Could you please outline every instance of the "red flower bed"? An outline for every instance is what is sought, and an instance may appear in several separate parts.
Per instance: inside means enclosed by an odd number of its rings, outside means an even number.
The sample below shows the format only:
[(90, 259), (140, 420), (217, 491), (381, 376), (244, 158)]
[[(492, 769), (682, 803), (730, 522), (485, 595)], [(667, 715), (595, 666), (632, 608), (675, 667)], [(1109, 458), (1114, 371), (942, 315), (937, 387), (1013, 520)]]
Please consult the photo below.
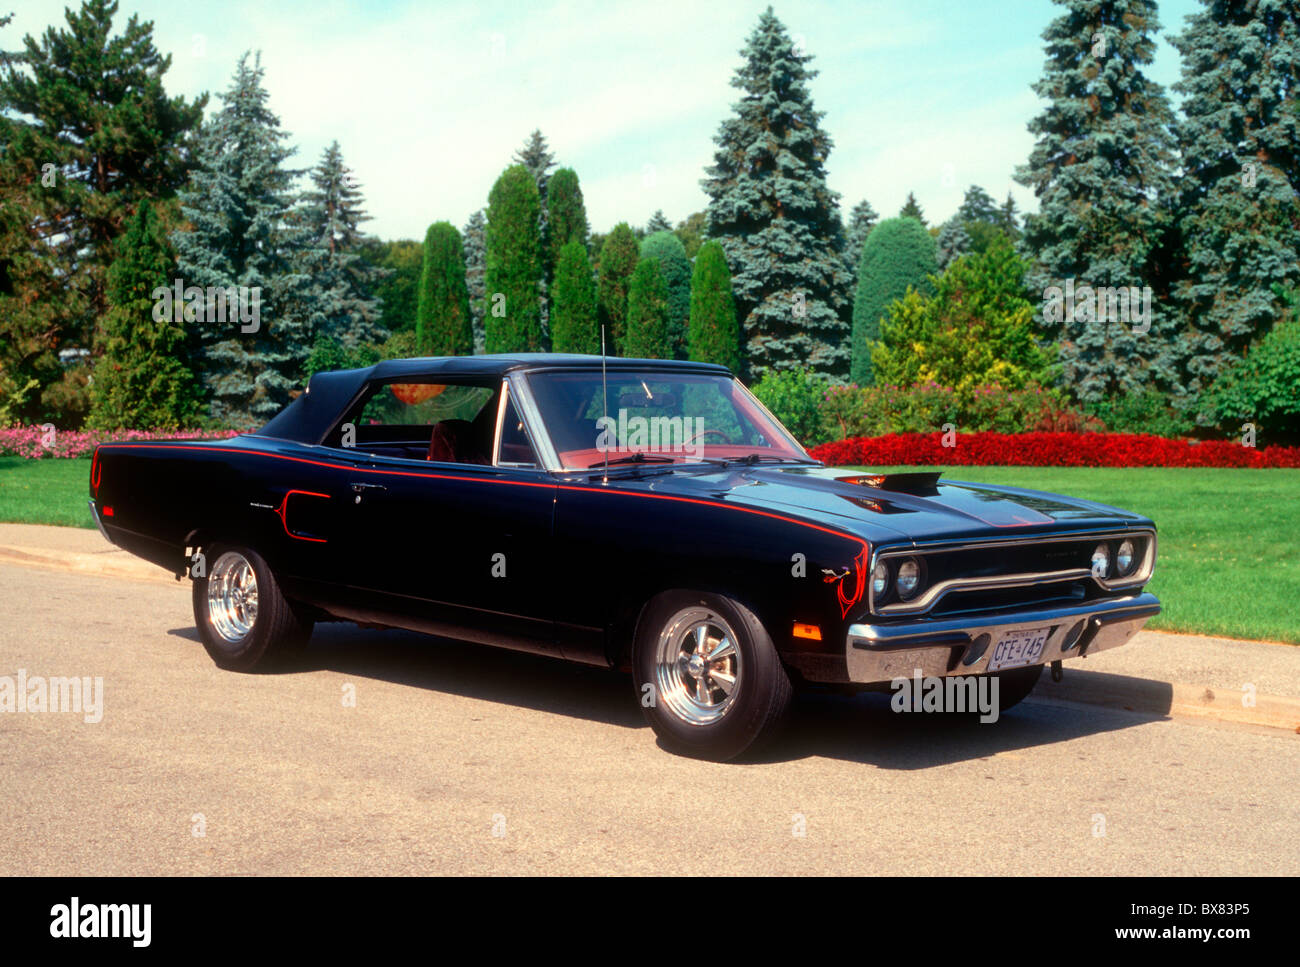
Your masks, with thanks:
[(811, 456), (830, 465), (1013, 465), (1020, 466), (1163, 467), (1227, 467), (1300, 468), (1300, 447), (1247, 447), (1236, 441), (1195, 442), (1140, 434), (1097, 433), (1033, 433), (1007, 434), (988, 432), (955, 435), (956, 446), (944, 447), (942, 432), (924, 434), (914, 433), (852, 438), (823, 444), (810, 450)]

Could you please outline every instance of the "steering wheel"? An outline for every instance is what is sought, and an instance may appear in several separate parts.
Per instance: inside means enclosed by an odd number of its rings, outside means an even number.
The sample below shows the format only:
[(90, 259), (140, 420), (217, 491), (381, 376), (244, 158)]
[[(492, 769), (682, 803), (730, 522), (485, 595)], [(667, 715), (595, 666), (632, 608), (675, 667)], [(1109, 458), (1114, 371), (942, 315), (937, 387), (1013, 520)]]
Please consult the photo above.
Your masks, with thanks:
[(685, 445), (690, 445), (702, 437), (713, 434), (721, 436), (726, 444), (734, 444), (734, 441), (723, 431), (719, 429), (714, 428), (702, 430), (689, 440), (685, 441)]

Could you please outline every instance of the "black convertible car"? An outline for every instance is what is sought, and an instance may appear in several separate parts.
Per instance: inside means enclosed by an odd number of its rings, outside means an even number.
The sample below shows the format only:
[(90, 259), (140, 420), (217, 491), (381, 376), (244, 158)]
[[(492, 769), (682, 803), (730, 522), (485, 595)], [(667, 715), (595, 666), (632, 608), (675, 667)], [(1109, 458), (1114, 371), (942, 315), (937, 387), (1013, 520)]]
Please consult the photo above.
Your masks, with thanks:
[(194, 615), (206, 650), (221, 668), (247, 672), (284, 659), (305, 645), (315, 621), (339, 620), (409, 629), (632, 671), (638, 700), (665, 746), (718, 760), (735, 757), (774, 732), (799, 682), (870, 686), (915, 676), (997, 675), (1002, 709), (1028, 694), (1044, 665), (1122, 645), (1160, 608), (1143, 588), (1155, 567), (1156, 533), (1151, 520), (1095, 503), (1031, 491), (942, 481), (933, 473), (881, 474), (823, 467), (724, 367), (686, 362), (525, 354), (385, 361), (367, 369), (316, 374), (305, 391), (259, 432), (221, 441), (105, 444), (94, 453), (90, 508), (107, 540), (192, 580)]

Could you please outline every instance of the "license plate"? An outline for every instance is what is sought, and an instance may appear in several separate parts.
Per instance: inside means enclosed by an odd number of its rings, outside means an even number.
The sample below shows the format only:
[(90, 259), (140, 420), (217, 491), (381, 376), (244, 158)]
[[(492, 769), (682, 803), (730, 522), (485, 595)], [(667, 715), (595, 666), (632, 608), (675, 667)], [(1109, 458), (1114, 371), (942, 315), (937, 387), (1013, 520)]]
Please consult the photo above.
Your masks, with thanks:
[(1037, 664), (1042, 655), (1050, 628), (1008, 631), (997, 640), (987, 671), (994, 671)]

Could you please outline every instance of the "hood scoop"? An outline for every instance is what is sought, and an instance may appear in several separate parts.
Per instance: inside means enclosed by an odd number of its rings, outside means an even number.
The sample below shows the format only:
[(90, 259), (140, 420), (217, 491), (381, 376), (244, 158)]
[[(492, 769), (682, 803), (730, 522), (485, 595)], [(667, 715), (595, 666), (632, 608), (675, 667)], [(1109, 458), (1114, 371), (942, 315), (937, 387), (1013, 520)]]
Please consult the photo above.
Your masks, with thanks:
[(937, 485), (943, 471), (937, 472), (911, 472), (880, 474), (865, 474), (837, 477), (837, 481), (874, 489), (923, 497), (928, 496), (937, 496), (939, 492)]

